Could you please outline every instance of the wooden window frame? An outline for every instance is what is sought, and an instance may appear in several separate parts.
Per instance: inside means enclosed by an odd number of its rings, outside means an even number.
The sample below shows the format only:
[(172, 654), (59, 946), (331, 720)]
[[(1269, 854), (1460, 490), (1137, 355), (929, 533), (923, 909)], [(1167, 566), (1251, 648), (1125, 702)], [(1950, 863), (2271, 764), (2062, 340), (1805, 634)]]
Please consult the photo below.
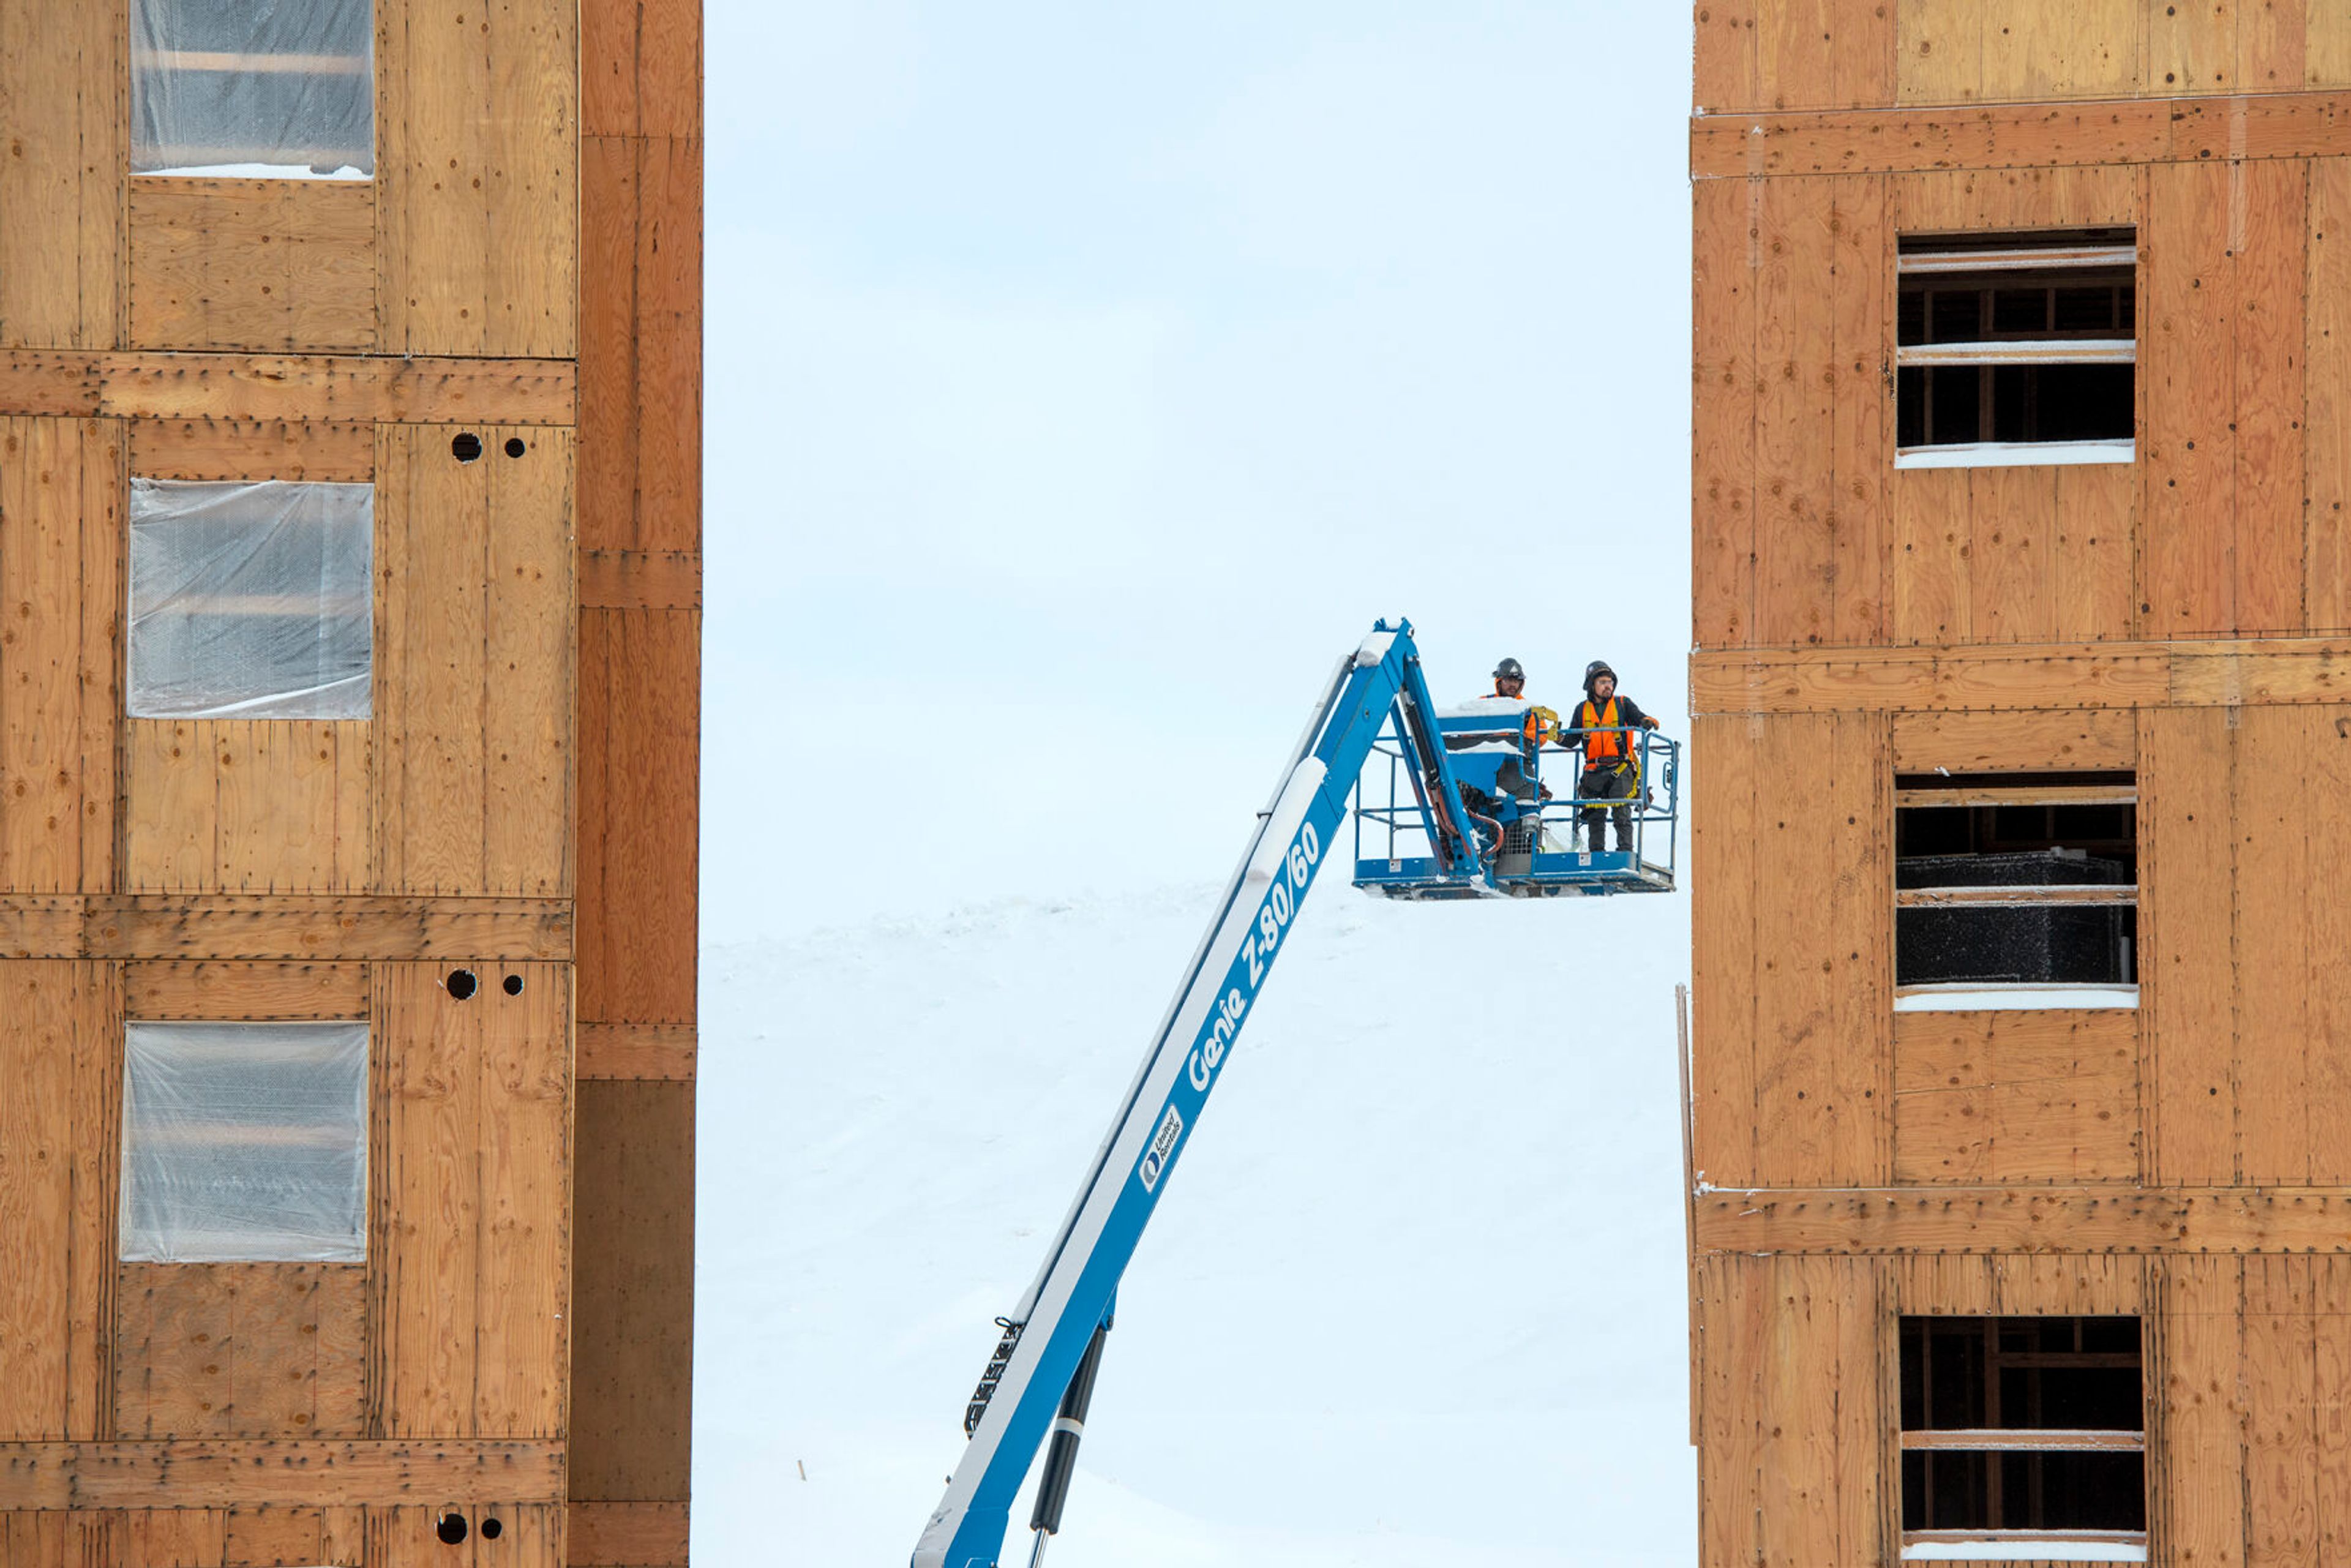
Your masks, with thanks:
[[(2135, 230), (2129, 242), (2105, 242), (2088, 235), (2070, 243), (2063, 235), (2045, 245), (1925, 240), (1897, 253), (1896, 371), (1968, 366), (2137, 365), (2137, 245)], [(2078, 274), (2104, 275), (2110, 280), (2126, 267), (2131, 270), (2131, 336), (2115, 336), (2118, 320), (2103, 335), (2050, 326), (2038, 333), (2000, 329), (1988, 319), (1994, 287), (2043, 287), (2053, 292)], [(2137, 462), (2136, 435), (2086, 439), (1925, 443), (1895, 448), (1896, 469), (2126, 464)], [(1902, 343), (1898, 305), (1905, 278), (1954, 278), (1956, 290), (1981, 294), (1985, 317), (1978, 338), (1965, 341)], [(1991, 429), (1993, 384), (1989, 376), (1979, 379), (1980, 429)], [(1932, 382), (1923, 388), (1929, 404), (1922, 413), (1927, 429), (1932, 431)], [(1897, 387), (1895, 428), (1901, 428)], [(1927, 330), (1932, 334), (1931, 304)]]
[[(2140, 982), (1933, 982), (1901, 984), (1897, 974), (1893, 1008), (1895, 1012), (2134, 1009), (2139, 1004)], [(2011, 784), (1989, 776), (1946, 787), (1896, 785), (1893, 794), (1897, 841), (1901, 810), (2000, 807), (2129, 805), (2136, 810), (2139, 793), (2134, 768), (2132, 781), (2067, 785), (2029, 779)], [(2141, 885), (2135, 880), (2129, 883), (1974, 886), (1961, 885), (1895, 889), (1893, 909), (1896, 923), (1905, 909), (1924, 908), (2138, 907)]]

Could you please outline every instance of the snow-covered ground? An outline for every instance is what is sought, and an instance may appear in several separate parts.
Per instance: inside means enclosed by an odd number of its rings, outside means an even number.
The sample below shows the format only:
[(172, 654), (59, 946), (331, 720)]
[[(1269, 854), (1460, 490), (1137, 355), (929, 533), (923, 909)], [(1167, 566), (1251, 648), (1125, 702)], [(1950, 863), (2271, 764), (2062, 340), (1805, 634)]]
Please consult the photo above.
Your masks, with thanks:
[[(1175, 1564), (1485, 1568), (1541, 1564), (1687, 1564), (1695, 1558), (1672, 985), (1684, 976), (1687, 918), (1683, 899), (1393, 904), (1321, 882), (1126, 1279), (1062, 1532), (1048, 1555), (1055, 1568)], [(704, 970), (695, 1504), (695, 1560), (711, 1565), (902, 1563), (962, 1447), (960, 1414), (1004, 1312), (1023, 1291), (1196, 939), (1217, 890), (1204, 885), (1151, 894), (994, 904), (706, 951)], [(1007, 1563), (1027, 1562), (1026, 1498), (1017, 1506)]]

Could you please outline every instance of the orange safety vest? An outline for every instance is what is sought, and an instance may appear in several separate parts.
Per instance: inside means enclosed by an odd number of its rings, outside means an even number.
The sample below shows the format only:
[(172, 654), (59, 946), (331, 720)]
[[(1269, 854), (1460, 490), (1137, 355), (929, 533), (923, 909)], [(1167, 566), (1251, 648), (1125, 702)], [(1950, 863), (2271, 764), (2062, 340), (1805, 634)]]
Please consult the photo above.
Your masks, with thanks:
[(1586, 731), (1583, 738), (1587, 768), (1598, 767), (1605, 763), (1626, 760), (1630, 756), (1629, 737), (1619, 730), (1617, 699), (1612, 695), (1603, 712), (1588, 698), (1578, 706), (1576, 727)]

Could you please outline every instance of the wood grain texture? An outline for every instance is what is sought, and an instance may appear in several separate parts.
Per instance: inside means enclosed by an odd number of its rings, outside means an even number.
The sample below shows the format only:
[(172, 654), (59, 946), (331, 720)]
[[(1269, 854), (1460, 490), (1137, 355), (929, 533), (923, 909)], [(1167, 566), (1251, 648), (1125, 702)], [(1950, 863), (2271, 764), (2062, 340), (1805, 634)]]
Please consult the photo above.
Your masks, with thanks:
[(694, 1086), (688, 1082), (583, 1082), (578, 1089), (578, 1167), (571, 1406), (571, 1487), (574, 1497), (599, 1500), (664, 1500), (686, 1497), (690, 1466), (694, 1226)]
[(0, 12), (0, 99), (9, 130), (8, 156), (0, 160), (0, 348), (113, 348), (122, 329), (123, 183), (128, 164), (128, 16), (123, 0), (103, 0), (54, 13), (38, 6), (13, 5)]
[(2135, 1180), (2139, 1176), (2139, 1017), (2131, 1009), (1896, 1015), (1894, 1030), (1894, 1178), (1896, 1183), (2081, 1183)]
[(2237, 734), (2225, 709), (2154, 709), (2141, 715), (2139, 782), (2141, 998), (2148, 1016), (2151, 1176), (2168, 1183), (2227, 1183), (2237, 1179), (2239, 1083), (2233, 1041), (2233, 780)]
[(2128, 712), (2058, 711), (2019, 715), (1954, 712), (1896, 713), (1892, 718), (1893, 767), (1896, 774), (1947, 770), (1952, 773), (2053, 770), (2128, 770), (2137, 765), (2137, 723)]
[(571, 955), (571, 917), (565, 901), (520, 899), (215, 895), (198, 897), (134, 896), (78, 900), (78, 952), (96, 957), (125, 959), (393, 959), (489, 957), (562, 960)]
[(0, 418), (0, 656), (10, 667), (0, 680), (0, 892), (59, 893), (102, 888), (110, 878), (112, 862), (114, 728), (119, 699), (124, 458), (120, 427), (110, 422), (32, 418)]
[(80, 351), (0, 350), (0, 412), (62, 417), (348, 422), (473, 420), (522, 425), (562, 425), (573, 423), (575, 370), (566, 360), (258, 354), (180, 351)]
[(1708, 114), (1691, 121), (1691, 172), (1700, 179), (1898, 172), (1963, 169), (2051, 169), (2339, 156), (2351, 152), (2351, 127), (2342, 123), (2340, 91), (2308, 91), (2243, 96), (2173, 97), (1857, 110)]
[(279, 479), (292, 481), (368, 483), (374, 477), (374, 433), (371, 423), (181, 419), (129, 421), (131, 471), (141, 476), (189, 480)]
[(581, 1079), (633, 1079), (692, 1081), (696, 1071), (697, 1033), (694, 1025), (583, 1023), (577, 1030), (577, 1076)]
[(2130, 1186), (2101, 1184), (2077, 1186), (1911, 1186), (1872, 1190), (1846, 1188), (1750, 1188), (1701, 1192), (1697, 1200), (1700, 1252), (1950, 1253), (2105, 1252), (2119, 1254), (2296, 1252), (2351, 1253), (2351, 1188)]
[(702, 558), (698, 553), (582, 549), (579, 556), (580, 603), (583, 608), (700, 610), (702, 606)]
[[(378, 504), (377, 745), (373, 807), (377, 890), (387, 893), (562, 894), (571, 887), (569, 834), (574, 707), (571, 683), (574, 554), (569, 533), (570, 442), (568, 434), (405, 425), (380, 432)], [(463, 461), (452, 450), (460, 434), (479, 440), (481, 456)]]
[(611, 1502), (574, 1500), (569, 1506), (568, 1560), (570, 1568), (679, 1568), (688, 1562), (689, 1521), (687, 1505), (682, 1502)]
[(691, 1022), (695, 1000), (700, 614), (676, 611), (584, 611), (580, 617), (579, 820), (580, 823), (580, 1017), (591, 1022)]
[(2242, 1436), (2246, 1414), (2241, 1380), (2245, 1261), (2228, 1257), (2179, 1257), (2169, 1261), (2156, 1332), (2161, 1341), (2162, 1379), (2158, 1390), (2164, 1444), (2159, 1491), (2149, 1501), (2162, 1515), (2166, 1543), (2180, 1561), (2241, 1565), (2245, 1542)]
[(362, 1266), (283, 1264), (123, 1264), (115, 1295), (119, 1321), (114, 1341), (115, 1433), (124, 1438), (358, 1437), (363, 1435), (367, 1324), (366, 1270)]
[(1761, 187), (1733, 183), (1699, 183), (1693, 187), (1693, 634), (1698, 647), (1740, 647), (1751, 642), (1755, 591), (1756, 352), (1754, 199)]
[(371, 825), (363, 809), (371, 789), (371, 726), (367, 721), (130, 719), (124, 722), (124, 885), (131, 893), (261, 893), (328, 894), (367, 891), (373, 881)]
[(568, 976), (560, 965), (504, 965), (479, 973), (480, 988), (465, 1000), (452, 995), (442, 966), (387, 964), (372, 967), (373, 1011), (383, 1043), (380, 1149), (373, 1220), (381, 1266), (380, 1336), (384, 1430), (392, 1437), (557, 1437), (563, 1432), (568, 1357), (570, 1080)]
[(136, 348), (302, 351), (367, 350), (375, 343), (375, 184), (365, 181), (247, 180), (139, 176), (129, 182), (129, 345)]
[(2311, 629), (2351, 628), (2351, 158), (2314, 159), (2307, 167), (2308, 230), (2305, 292), (2305, 505), (2304, 516), (2304, 610)]
[(2225, 642), (2114, 642), (1975, 646), (1729, 651), (1695, 653), (1690, 664), (1691, 703), (1698, 714), (1949, 709), (2014, 712), (2057, 709), (2108, 710), (2164, 706), (2191, 707), (2339, 704), (2351, 698), (2351, 646), (2328, 639), (2249, 639)]
[(1692, 915), (1693, 1037), (1693, 1162), (1699, 1179), (1725, 1186), (1753, 1185), (1758, 1172), (1756, 1099), (1758, 821), (1760, 778), (1757, 749), (1761, 725), (1743, 717), (1698, 717), (1692, 720), (1690, 746), (1692, 876), (1697, 885), (1719, 891), (1696, 902)]
[(2142, 586), (2148, 635), (2166, 639), (2234, 630), (2235, 479), (2237, 467), (2233, 370), (2233, 349), (2239, 313), (2237, 279), (2228, 227), (2209, 219), (2230, 210), (2231, 171), (2223, 165), (2164, 166), (2149, 172), (2149, 214), (2143, 243), (2141, 377), (2146, 392), (2140, 467), (2145, 486), (2140, 514)]
[(1757, 490), (1754, 538), (1755, 570), (1754, 639), (1767, 644), (1818, 644), (1830, 639), (1832, 561), (1831, 523), (1834, 300), (1830, 280), (1834, 254), (1830, 185), (1818, 182), (1773, 182), (1761, 187), (1756, 236)]
[(124, 1017), (142, 1020), (202, 1019), (351, 1019), (367, 1018), (370, 994), (363, 963), (266, 963), (203, 961), (129, 963), (121, 967)]
[(402, 353), (567, 357), (576, 352), (579, 214), (578, 7), (547, 0), (497, 0), (485, 10), (461, 14), (406, 0), (387, 0), (377, 11), (379, 339), (385, 350)]
[(159, 1510), (224, 1509), (283, 1501), (290, 1492), (313, 1508), (394, 1503), (426, 1497), (434, 1503), (556, 1502), (563, 1496), (564, 1448), (560, 1443), (482, 1440), (254, 1439), (82, 1443), (0, 1442), (0, 1510)]

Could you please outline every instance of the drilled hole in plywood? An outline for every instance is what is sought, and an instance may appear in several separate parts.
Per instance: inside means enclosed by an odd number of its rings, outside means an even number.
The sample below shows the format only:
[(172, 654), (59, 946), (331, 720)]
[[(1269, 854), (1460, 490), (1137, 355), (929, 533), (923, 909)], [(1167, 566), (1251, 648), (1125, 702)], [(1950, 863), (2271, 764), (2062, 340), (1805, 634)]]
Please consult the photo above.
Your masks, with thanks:
[(451, 443), (452, 455), (461, 463), (470, 463), (478, 459), (483, 455), (483, 444), (478, 435), (466, 431), (456, 435)]
[(496, 1540), (503, 1533), (502, 1521), (494, 1516), (484, 1520), (479, 1526), (479, 1533), (486, 1540)]
[(520, 996), (524, 989), (524, 977), (518, 974), (510, 973), (504, 977), (502, 988), (507, 996)]
[(444, 981), (447, 991), (456, 1000), (463, 1001), (473, 998), (478, 988), (477, 977), (471, 970), (460, 968), (450, 972)]
[(504, 452), (511, 458), (519, 458), (524, 455), (528, 449), (526, 443), (520, 437), (509, 437), (504, 444)]
[(446, 1510), (439, 1516), (435, 1530), (436, 1536), (444, 1543), (455, 1545), (463, 1542), (468, 1535), (468, 1525), (464, 1514), (454, 1510)]

